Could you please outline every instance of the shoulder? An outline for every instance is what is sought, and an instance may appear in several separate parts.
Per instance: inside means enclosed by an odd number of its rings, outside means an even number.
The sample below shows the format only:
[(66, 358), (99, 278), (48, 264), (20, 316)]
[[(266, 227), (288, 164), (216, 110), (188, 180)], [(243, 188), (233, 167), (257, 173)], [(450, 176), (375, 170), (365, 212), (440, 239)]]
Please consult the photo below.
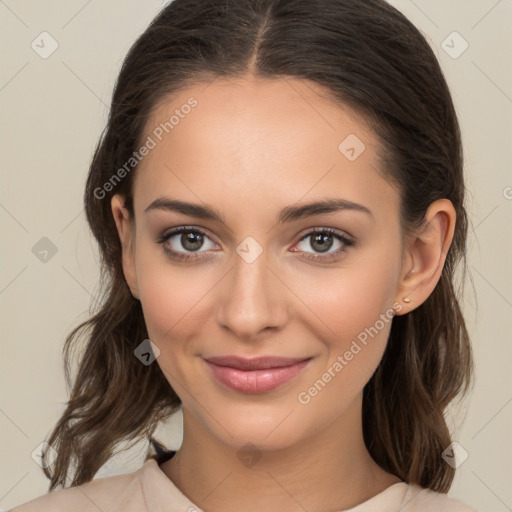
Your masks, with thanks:
[(444, 493), (439, 493), (419, 486), (414, 484), (409, 484), (403, 500), (401, 512), (477, 512), (476, 510), (459, 500)]
[(95, 479), (82, 485), (56, 490), (35, 498), (12, 509), (8, 512), (70, 512), (97, 512), (103, 510), (115, 511), (119, 506), (122, 511), (146, 511), (140, 476), (144, 466), (135, 472)]

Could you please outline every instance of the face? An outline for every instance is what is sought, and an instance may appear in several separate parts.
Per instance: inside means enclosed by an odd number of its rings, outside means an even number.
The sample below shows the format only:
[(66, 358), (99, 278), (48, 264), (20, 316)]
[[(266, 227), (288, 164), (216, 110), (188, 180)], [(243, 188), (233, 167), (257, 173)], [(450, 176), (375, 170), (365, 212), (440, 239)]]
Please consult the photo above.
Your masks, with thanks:
[[(399, 296), (397, 288), (402, 264), (402, 243), (399, 222), (399, 193), (380, 173), (376, 136), (356, 113), (321, 95), (319, 85), (299, 80), (240, 79), (193, 86), (162, 102), (153, 114), (143, 140), (151, 147), (137, 169), (133, 189), (135, 223), (133, 227), (133, 253), (124, 260), (125, 274), (134, 295), (140, 299), (150, 338), (160, 351), (157, 361), (190, 417), (221, 442), (238, 447), (249, 441), (261, 447), (273, 448), (290, 446), (348, 414), (382, 358)], [(286, 359), (258, 360), (250, 370), (246, 360), (263, 357)], [(329, 206), (306, 207), (330, 200)], [(214, 359), (229, 356), (239, 359)]]

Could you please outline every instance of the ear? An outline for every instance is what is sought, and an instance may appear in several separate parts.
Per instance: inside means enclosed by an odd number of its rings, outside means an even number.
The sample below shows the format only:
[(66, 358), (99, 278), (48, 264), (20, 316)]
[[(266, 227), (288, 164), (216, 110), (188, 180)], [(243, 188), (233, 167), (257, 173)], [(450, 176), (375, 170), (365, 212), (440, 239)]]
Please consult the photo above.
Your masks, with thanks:
[(116, 225), (122, 248), (122, 264), (124, 276), (133, 296), (139, 299), (135, 267), (134, 238), (134, 233), (135, 229), (134, 220), (125, 206), (125, 198), (119, 194), (115, 194), (111, 200), (111, 208)]
[(413, 235), (409, 236), (404, 246), (402, 269), (395, 299), (401, 307), (397, 309), (396, 315), (407, 313), (422, 304), (433, 291), (441, 276), (447, 254), (453, 239), (456, 219), (456, 213), (452, 203), (447, 199), (440, 199), (430, 205), (425, 215), (425, 222)]

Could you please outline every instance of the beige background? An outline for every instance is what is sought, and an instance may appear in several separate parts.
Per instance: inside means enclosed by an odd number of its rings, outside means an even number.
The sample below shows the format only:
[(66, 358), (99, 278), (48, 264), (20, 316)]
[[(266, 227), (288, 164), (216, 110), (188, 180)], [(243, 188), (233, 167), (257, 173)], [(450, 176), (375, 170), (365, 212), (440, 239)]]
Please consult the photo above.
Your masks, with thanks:
[[(1, 336), (0, 407), (0, 511), (47, 492), (48, 483), (37, 463), (31, 457), (56, 421), (67, 398), (62, 369), (61, 348), (67, 332), (86, 316), (91, 298), (97, 289), (98, 263), (95, 245), (88, 232), (82, 209), (83, 184), (92, 152), (106, 120), (107, 108), (116, 74), (130, 45), (163, 5), (162, 1), (76, 0), (64, 2), (50, 1), (0, 0), (0, 46), (3, 50), (0, 82), (1, 132), (1, 161), (0, 221), (2, 237), (2, 260), (0, 275)], [(443, 66), (460, 118), (465, 146), (468, 206), (472, 223), (469, 259), (476, 295), (468, 282), (464, 307), (473, 341), (477, 367), (475, 391), (450, 421), (456, 428), (454, 437), (469, 455), (459, 468), (450, 494), (481, 510), (499, 512), (512, 509), (512, 384), (511, 379), (512, 281), (511, 260), (512, 181), (510, 149), (512, 141), (512, 77), (510, 59), (512, 52), (512, 0), (393, 0), (393, 4), (403, 11), (427, 36)], [(99, 477), (133, 470), (141, 464), (141, 449), (135, 449), (104, 466)], [(59, 43), (56, 51), (44, 60), (30, 45), (45, 30)], [(443, 50), (443, 41), (456, 30), (470, 46), (455, 59)], [(51, 240), (57, 251), (43, 263), (32, 250), (43, 236)], [(176, 447), (180, 444), (180, 417), (161, 435)], [(453, 35), (447, 39), (452, 55), (462, 49), (464, 42)]]

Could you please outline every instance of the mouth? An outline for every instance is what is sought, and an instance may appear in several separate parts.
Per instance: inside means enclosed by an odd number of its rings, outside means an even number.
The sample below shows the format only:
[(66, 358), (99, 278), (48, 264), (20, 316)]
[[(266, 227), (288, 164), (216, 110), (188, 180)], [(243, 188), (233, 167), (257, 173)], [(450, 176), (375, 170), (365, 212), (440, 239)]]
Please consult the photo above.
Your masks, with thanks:
[(222, 357), (209, 357), (204, 360), (216, 380), (229, 389), (248, 394), (258, 394), (273, 390), (290, 381), (309, 365), (312, 358), (288, 358), (269, 356), (248, 359), (236, 356), (224, 356)]

